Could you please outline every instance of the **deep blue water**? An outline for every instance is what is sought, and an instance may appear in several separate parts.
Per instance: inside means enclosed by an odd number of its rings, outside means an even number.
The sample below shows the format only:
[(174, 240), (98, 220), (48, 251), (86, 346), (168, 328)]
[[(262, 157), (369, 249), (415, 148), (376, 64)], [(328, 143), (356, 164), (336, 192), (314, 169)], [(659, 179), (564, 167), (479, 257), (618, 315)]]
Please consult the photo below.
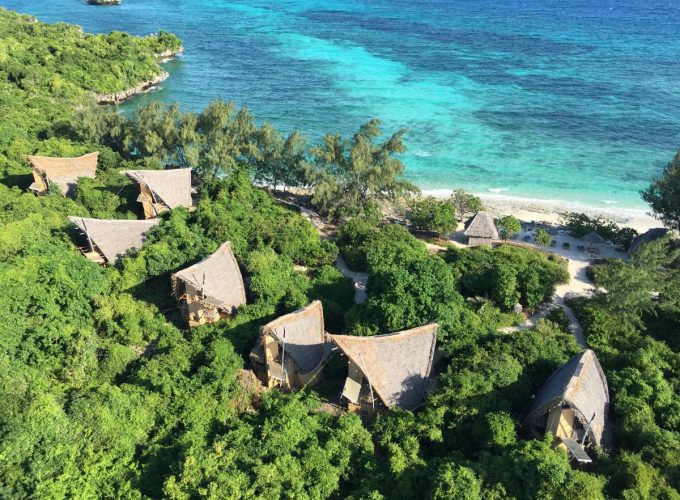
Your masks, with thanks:
[(680, 147), (680, 1), (545, 0), (313, 1), (126, 0), (118, 7), (92, 7), (79, 0), (0, 0), (0, 6), (37, 15), (42, 21), (78, 23), (91, 32), (122, 30), (141, 35), (164, 29), (177, 33), (185, 42), (185, 56), (166, 65), (172, 76), (158, 91), (136, 98), (127, 109), (152, 98), (179, 102), (184, 109), (200, 109), (214, 98), (231, 99), (284, 130), (299, 129), (314, 141), (326, 132), (350, 133), (368, 117), (382, 118), (386, 132), (408, 127), (407, 175), (424, 189), (450, 189), (456, 187), (520, 197), (566, 200), (593, 206), (644, 207), (638, 193)]

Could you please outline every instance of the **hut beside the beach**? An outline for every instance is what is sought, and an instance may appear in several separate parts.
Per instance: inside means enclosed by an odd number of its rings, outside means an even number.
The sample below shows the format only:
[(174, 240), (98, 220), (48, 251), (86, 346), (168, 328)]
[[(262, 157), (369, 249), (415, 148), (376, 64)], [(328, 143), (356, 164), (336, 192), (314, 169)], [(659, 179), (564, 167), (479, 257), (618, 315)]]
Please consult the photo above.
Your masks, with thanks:
[(71, 158), (65, 158), (28, 155), (24, 157), (31, 165), (34, 182), (29, 186), (29, 190), (37, 194), (46, 194), (52, 184), (56, 185), (63, 195), (69, 197), (74, 197), (78, 177), (95, 178), (99, 152), (94, 152), (79, 157)]
[(653, 228), (635, 238), (634, 238), (628, 250), (629, 254), (633, 254), (634, 253), (641, 248), (641, 246), (645, 244), (650, 243), (667, 235), (669, 230), (665, 228)]
[(499, 239), (499, 234), (492, 215), (488, 212), (480, 211), (466, 222), (465, 227), (464, 234), (468, 239), (468, 245), (473, 246), (486, 245), (491, 246), (492, 242)]
[(538, 438), (548, 431), (555, 437), (555, 446), (565, 449), (573, 460), (584, 463), (592, 461), (584, 450), (597, 446), (607, 448), (609, 444), (608, 413), (609, 407), (609, 397), (607, 381), (595, 354), (592, 350), (584, 350), (554, 372), (548, 379), (538, 393), (530, 409), (523, 419), (523, 425)]
[(427, 391), (436, 343), (437, 324), (429, 324), (420, 327), (391, 334), (364, 337), (340, 335), (329, 335), (331, 339), (348, 359), (348, 374), (342, 394), (347, 400), (350, 411), (355, 411), (370, 415), (378, 411), (385, 411), (397, 406), (404, 409), (411, 410), (419, 406), (423, 401)]
[(594, 231), (593, 231), (583, 236), (582, 240), (591, 244), (604, 244), (606, 241), (603, 237), (596, 232)]
[(143, 205), (145, 219), (154, 218), (163, 212), (178, 207), (192, 208), (191, 170), (185, 168), (166, 170), (131, 170), (122, 172), (140, 185), (140, 196), (136, 199)]
[(87, 246), (81, 249), (87, 258), (100, 264), (117, 262), (129, 250), (142, 248), (146, 233), (160, 222), (156, 220), (149, 221), (129, 220), (104, 220), (71, 216), (69, 220), (79, 228), (87, 240)]
[(327, 360), (330, 350), (325, 331), (322, 303), (317, 300), (305, 307), (292, 313), (279, 317), (261, 328), (258, 342), (250, 355), (253, 370), (261, 381), (270, 388), (275, 387), (290, 389), (314, 385), (320, 381), (322, 369)]
[(232, 315), (238, 307), (246, 303), (246, 298), (244, 282), (237, 262), (228, 241), (219, 247), (217, 251), (202, 261), (176, 273), (171, 276), (173, 293), (177, 300), (182, 317), (189, 327), (215, 322), (220, 319)]

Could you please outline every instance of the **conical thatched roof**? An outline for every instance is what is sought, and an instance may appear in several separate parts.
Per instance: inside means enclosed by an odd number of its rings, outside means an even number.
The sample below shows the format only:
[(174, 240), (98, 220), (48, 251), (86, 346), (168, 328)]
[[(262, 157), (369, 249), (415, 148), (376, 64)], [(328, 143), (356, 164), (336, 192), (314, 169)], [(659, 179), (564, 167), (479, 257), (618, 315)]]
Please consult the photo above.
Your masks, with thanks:
[(181, 169), (161, 170), (131, 170), (123, 172), (136, 182), (146, 184), (156, 197), (171, 209), (178, 207), (184, 207), (189, 208), (192, 206), (191, 189), (191, 170), (187, 168), (179, 168)]
[(436, 342), (437, 323), (424, 326), (391, 334), (365, 337), (338, 335), (330, 335), (332, 339), (352, 362), (357, 365), (387, 408), (398, 406), (405, 409), (413, 409), (424, 400), (427, 384), (427, 380), (430, 374)]
[(172, 275), (173, 283), (179, 280), (191, 285), (204, 296), (204, 302), (226, 309), (233, 309), (246, 303), (245, 287), (239, 267), (231, 248), (230, 242), (227, 241), (220, 246), (217, 251), (202, 261)]
[(141, 248), (145, 239), (145, 233), (158, 224), (159, 220), (105, 220), (77, 217), (69, 217), (70, 221), (80, 228), (87, 236), (89, 240), (95, 245), (108, 262), (113, 263), (122, 257), (128, 250)]
[(652, 228), (646, 232), (641, 235), (637, 236), (632, 242), (629, 249), (630, 254), (634, 253), (643, 245), (654, 241), (667, 235), (669, 230), (665, 228)]
[(582, 239), (587, 242), (593, 244), (602, 244), (606, 242), (606, 240), (600, 235), (594, 231), (585, 235)]
[(75, 158), (65, 158), (38, 156), (26, 156), (26, 158), (31, 164), (33, 168), (38, 170), (46, 176), (50, 182), (57, 185), (64, 195), (71, 195), (75, 187), (78, 177), (85, 177), (94, 178), (95, 176), (99, 152), (94, 152)]
[(286, 356), (290, 355), (302, 372), (309, 372), (316, 368), (323, 359), (325, 351), (324, 345), (326, 340), (322, 303), (317, 300), (306, 307), (289, 314), (282, 316), (262, 327), (261, 331), (262, 335), (272, 334), (285, 348)]
[(490, 213), (482, 211), (478, 213), (466, 222), (464, 234), (469, 237), (476, 238), (484, 238), (497, 239), (499, 238), (499, 234), (493, 218)]
[(589, 431), (591, 437), (596, 444), (604, 447), (608, 445), (606, 428), (607, 424), (609, 401), (608, 385), (605, 376), (594, 352), (588, 349), (575, 356), (555, 371), (548, 379), (538, 393), (532, 406), (523, 421), (527, 424), (539, 419), (552, 409), (564, 403), (568, 404), (575, 412), (576, 417), (585, 429), (591, 419), (595, 415)]

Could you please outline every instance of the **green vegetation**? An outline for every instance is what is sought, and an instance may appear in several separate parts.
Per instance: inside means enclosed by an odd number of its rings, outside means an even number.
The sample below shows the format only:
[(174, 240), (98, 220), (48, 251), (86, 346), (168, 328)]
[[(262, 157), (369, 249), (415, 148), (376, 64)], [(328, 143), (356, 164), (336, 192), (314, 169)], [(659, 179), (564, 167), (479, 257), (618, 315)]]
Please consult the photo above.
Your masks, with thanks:
[(669, 162), (661, 175), (653, 181), (649, 187), (641, 193), (644, 200), (651, 205), (654, 212), (664, 223), (668, 228), (677, 230), (680, 229), (680, 149), (671, 162)]
[(516, 236), (520, 232), (522, 228), (521, 223), (519, 219), (512, 215), (508, 215), (503, 217), (497, 221), (497, 225), (500, 235), (503, 240), (507, 240)]
[(549, 247), (553, 241), (552, 237), (548, 231), (542, 228), (537, 228), (535, 235), (535, 240), (537, 244), (542, 246)]
[(410, 200), (408, 217), (415, 229), (435, 232), (441, 235), (445, 235), (456, 229), (458, 223), (454, 206), (450, 200), (440, 200), (431, 196), (421, 198), (415, 198)]
[[(557, 284), (567, 279), (564, 261), (539, 252), (504, 244), (496, 248), (452, 249), (435, 256), (402, 226), (382, 224), (375, 205), (412, 188), (399, 179), (403, 167), (393, 155), (403, 150), (400, 132), (383, 142), (374, 120), (348, 141), (332, 135), (310, 151), (299, 134), (284, 136), (228, 103), (216, 102), (196, 115), (154, 103), (129, 116), (86, 106), (93, 93), (126, 87), (159, 68), (153, 54), (175, 37), (168, 35), (143, 39), (117, 34), (92, 37), (66, 25), (49, 26), (0, 10), (0, 105), (12, 111), (2, 123), (0, 190), (0, 484), (0, 497), (177, 498), (213, 497), (254, 498), (678, 498), (680, 462), (680, 342), (680, 268), (672, 243), (665, 239), (642, 248), (630, 262), (611, 261), (593, 270), (602, 292), (573, 304), (610, 380), (617, 449), (599, 457), (588, 471), (571, 468), (565, 453), (552, 448), (550, 435), (543, 440), (523, 440), (517, 421), (552, 371), (580, 349), (566, 329), (564, 315), (552, 314), (532, 329), (504, 335), (497, 330), (521, 319), (511, 312), (518, 302), (531, 310), (550, 298)], [(246, 360), (261, 325), (312, 300), (322, 299), (328, 331), (366, 336), (438, 321), (438, 388), (417, 412), (395, 410), (366, 423), (353, 414), (337, 416), (320, 411), (320, 393), (264, 391), (248, 370)], [(199, 192), (198, 209), (166, 212), (141, 249), (126, 256), (118, 266), (101, 268), (79, 255), (66, 215), (126, 218), (138, 217), (137, 190), (119, 171), (128, 168), (159, 168), (165, 163), (194, 168)], [(169, 288), (169, 275), (209, 254), (229, 239), (248, 284), (248, 303), (231, 319), (183, 332)], [(74, 201), (55, 193), (40, 197), (25, 193), (29, 170), (19, 158), (30, 151), (71, 156), (96, 149), (102, 152), (97, 179), (81, 181)], [(336, 242), (323, 241), (305, 218), (253, 184), (252, 178), (275, 185), (312, 187), (313, 201), (332, 215), (355, 215), (341, 225)], [(369, 275), (367, 303), (355, 306), (353, 284), (331, 265), (338, 254)], [(476, 198), (458, 192), (451, 202), (460, 218), (480, 207)], [(49, 59), (50, 47), (69, 47), (77, 56), (62, 58), (58, 69)], [(341, 362), (327, 370), (337, 396), (344, 374)], [(47, 81), (62, 77), (65, 96)]]
[[(79, 27), (62, 23), (51, 25), (38, 22), (31, 16), (20, 15), (0, 8), (0, 114), (3, 118), (0, 122), (0, 167), (6, 175), (17, 175), (21, 170), (21, 155), (38, 152), (59, 154), (80, 148), (57, 136), (57, 132), (62, 123), (74, 114), (74, 106), (93, 101), (94, 95), (120, 91), (133, 87), (162, 73), (156, 53), (178, 50), (181, 44), (176, 37), (167, 33), (141, 38), (118, 32), (102, 35), (86, 35)], [(52, 139), (43, 144), (36, 140), (37, 137)]]
[(627, 497), (677, 498), (680, 485), (680, 346), (677, 333), (680, 329), (680, 264), (678, 254), (667, 238), (645, 245), (627, 262), (612, 260), (595, 268), (596, 284), (606, 289), (588, 300), (580, 299), (573, 304), (586, 330), (587, 341), (597, 353), (609, 380), (613, 414), (616, 419), (615, 439), (622, 452), (611, 458), (605, 469), (610, 477), (608, 491), (612, 495)]
[(468, 193), (461, 189), (456, 189), (452, 194), (450, 199), (455, 209), (455, 211), (460, 221), (475, 214), (476, 212), (484, 210), (484, 207), (480, 198)]
[(590, 233), (595, 232), (607, 241), (611, 242), (625, 251), (627, 251), (637, 234), (635, 230), (631, 228), (622, 228), (612, 221), (599, 217), (592, 217), (582, 213), (571, 212), (561, 214), (564, 223), (569, 230), (571, 235), (577, 238), (581, 238)]

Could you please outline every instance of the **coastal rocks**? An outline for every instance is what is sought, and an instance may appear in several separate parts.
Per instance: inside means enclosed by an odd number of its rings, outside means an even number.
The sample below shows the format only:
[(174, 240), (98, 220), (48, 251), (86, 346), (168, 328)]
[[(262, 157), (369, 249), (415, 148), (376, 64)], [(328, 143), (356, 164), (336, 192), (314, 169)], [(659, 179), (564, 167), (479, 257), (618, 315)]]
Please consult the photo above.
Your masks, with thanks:
[(155, 55), (159, 58), (161, 63), (165, 63), (173, 59), (179, 55), (183, 54), (184, 49), (185, 48), (181, 47), (177, 50), (168, 50), (161, 53)]
[(167, 79), (169, 76), (169, 72), (164, 72), (159, 75), (132, 88), (109, 94), (98, 94), (96, 97), (97, 103), (101, 105), (108, 105), (120, 103), (134, 95), (137, 94), (149, 91), (157, 85)]
[[(147, 92), (155, 87), (169, 77), (169, 73), (164, 71), (163, 73), (132, 88), (109, 94), (99, 94), (95, 97), (98, 105), (109, 105), (121, 103), (134, 95)], [(173, 59), (184, 52), (184, 47), (180, 47), (176, 50), (169, 50), (156, 54), (161, 63), (165, 63)]]
[(119, 5), (121, 4), (121, 0), (86, 0), (87, 3), (91, 5), (108, 6)]

